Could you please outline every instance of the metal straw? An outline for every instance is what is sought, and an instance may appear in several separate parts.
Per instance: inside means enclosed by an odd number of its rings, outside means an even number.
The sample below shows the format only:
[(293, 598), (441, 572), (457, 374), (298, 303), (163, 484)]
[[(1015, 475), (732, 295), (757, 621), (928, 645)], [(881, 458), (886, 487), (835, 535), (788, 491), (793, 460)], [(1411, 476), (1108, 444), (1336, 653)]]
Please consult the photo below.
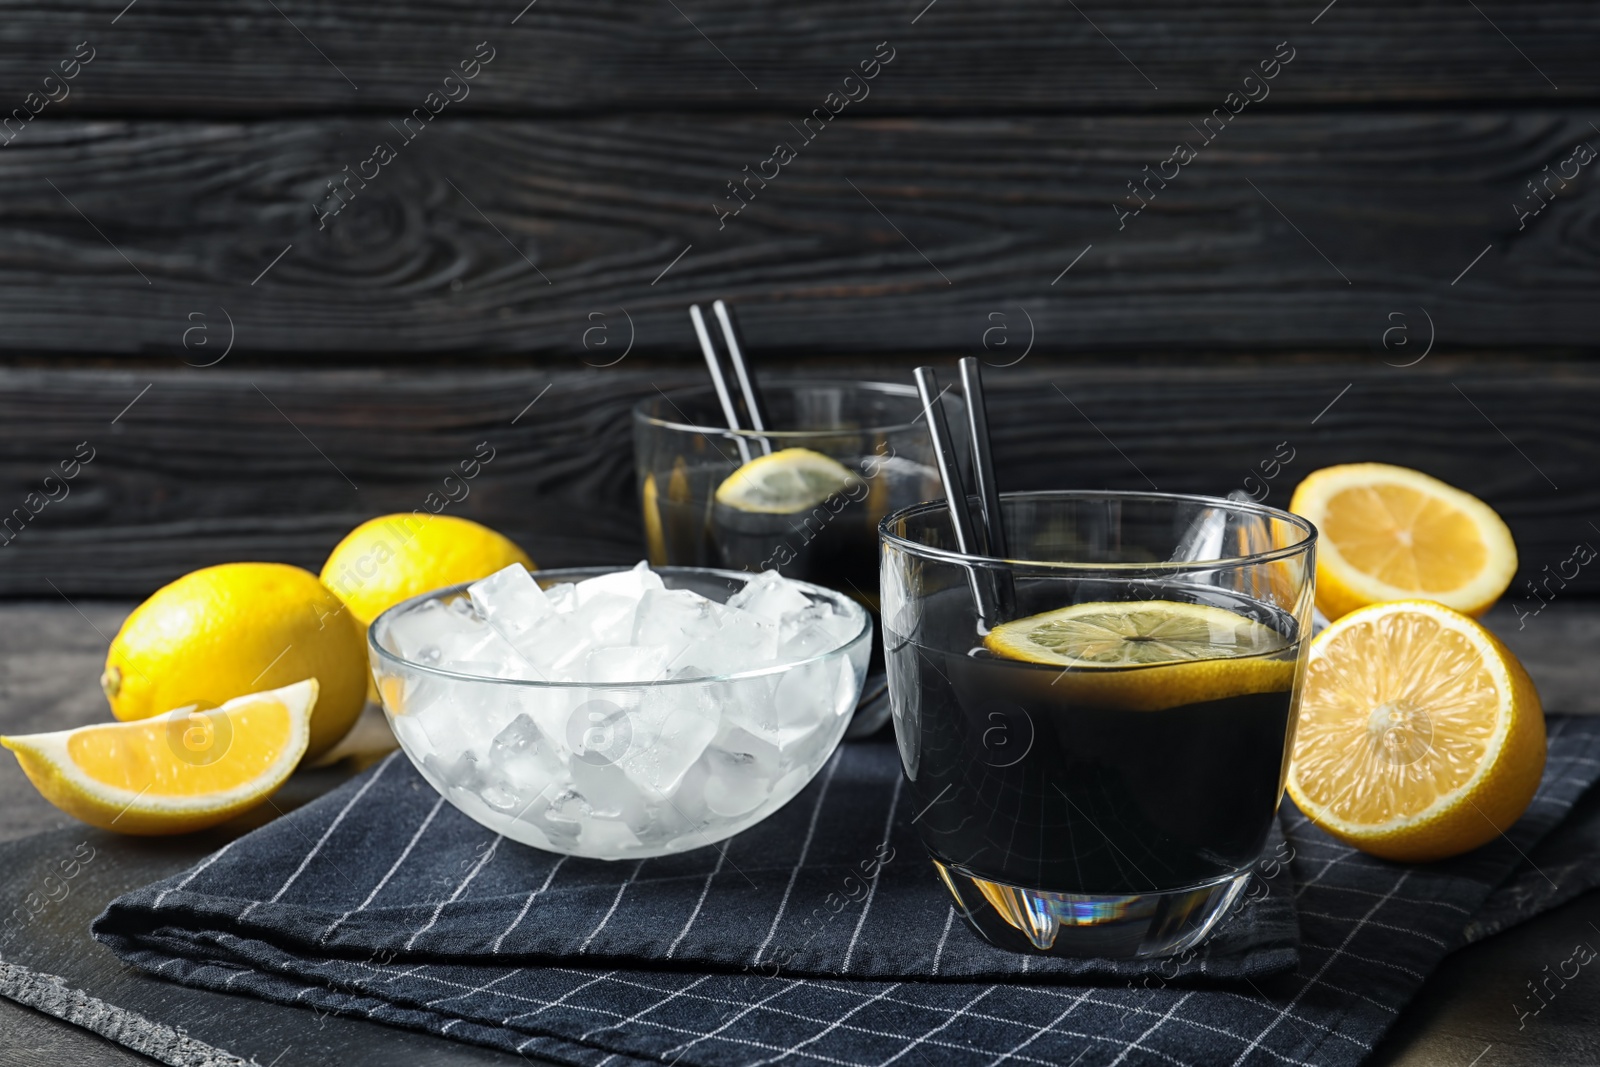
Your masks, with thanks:
[[(987, 420), (986, 403), (979, 362), (974, 356), (959, 360), (959, 369), (966, 401), (972, 473), (979, 504), (987, 556), (1005, 560), (1010, 554), (998, 492)], [(1016, 599), (1013, 578), (1011, 572), (996, 569), (988, 572), (997, 613), (987, 618), (988, 624), (993, 625), (1013, 615)]]
[[(964, 555), (981, 555), (977, 534), (969, 509), (969, 501), (961, 476), (953, 444), (943, 410), (939, 403), (940, 395), (935, 374), (931, 367), (923, 366), (915, 369), (914, 376), (929, 428), (939, 474), (945, 490), (946, 502), (959, 552)], [(987, 580), (975, 567), (967, 567), (968, 577), (980, 624), (986, 628), (998, 620), (993, 591)]]
[(738, 432), (743, 429), (735, 403), (719, 356), (699, 305), (694, 303), (688, 310), (711, 377), (713, 386), (724, 414), (729, 429), (734, 431), (734, 442), (739, 452), (743, 463), (749, 463), (752, 459), (747, 442)]
[(972, 472), (979, 501), (987, 554), (997, 558), (1006, 558), (1009, 554), (999, 502), (990, 444), (985, 401), (978, 359), (967, 356), (958, 362), (967, 409)]
[[(759, 433), (769, 429), (770, 420), (752, 368), (747, 363), (736, 322), (731, 311), (723, 300), (719, 299), (713, 303), (713, 311), (719, 322), (726, 347), (745, 405), (751, 430)], [(763, 436), (760, 441), (764, 453), (770, 454), (772, 450), (771, 441)]]

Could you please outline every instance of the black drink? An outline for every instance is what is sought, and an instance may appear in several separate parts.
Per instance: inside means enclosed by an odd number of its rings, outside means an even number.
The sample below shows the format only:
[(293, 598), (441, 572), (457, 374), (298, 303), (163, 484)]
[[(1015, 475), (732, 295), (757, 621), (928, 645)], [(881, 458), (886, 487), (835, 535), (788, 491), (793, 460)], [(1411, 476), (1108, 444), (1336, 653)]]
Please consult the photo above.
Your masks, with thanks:
[[(1249, 600), (1226, 605), (1283, 635), (1282, 647), (1259, 659), (1272, 661), (1252, 675), (1270, 680), (1265, 690), (1135, 712), (1095, 699), (1093, 686), (1077, 685), (1074, 671), (995, 656), (974, 638), (965, 589), (946, 589), (924, 602), (918, 644), (886, 628), (885, 641), (894, 691), (896, 727), (919, 833), (935, 858), (981, 879), (1061, 893), (1134, 894), (1194, 886), (1232, 874), (1257, 859), (1281, 796), (1292, 737), (1290, 712), (1298, 639), (1292, 617)], [(1118, 674), (1164, 670), (1154, 667), (1115, 668)]]

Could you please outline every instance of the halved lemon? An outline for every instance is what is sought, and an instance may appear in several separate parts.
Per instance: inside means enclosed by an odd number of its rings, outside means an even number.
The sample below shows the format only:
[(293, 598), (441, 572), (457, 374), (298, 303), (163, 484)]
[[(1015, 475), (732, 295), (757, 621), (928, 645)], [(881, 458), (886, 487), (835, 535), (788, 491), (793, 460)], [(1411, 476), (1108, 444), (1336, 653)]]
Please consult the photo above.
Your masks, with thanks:
[(773, 514), (792, 514), (814, 507), (835, 494), (844, 492), (864, 479), (833, 458), (809, 449), (795, 447), (780, 450), (754, 459), (738, 468), (719, 485), (715, 493), (717, 503), (748, 513)]
[(1290, 640), (1270, 626), (1224, 608), (1203, 604), (1155, 600), (1082, 603), (1004, 623), (992, 629), (982, 642), (988, 651), (1003, 658), (1066, 668), (1048, 684), (1065, 699), (1134, 711), (1151, 711), (1244, 695), (1291, 690), (1297, 663)]
[(1311, 521), (1319, 528), (1316, 597), (1318, 607), (1330, 621), (1367, 604), (1418, 597), (1434, 600), (1475, 617), (1487, 611), (1509, 585), (1517, 569), (1517, 553), (1510, 531), (1502, 519), (1480, 499), (1413, 469), (1378, 463), (1358, 463), (1323, 468), (1307, 476), (1294, 491), (1289, 509)]
[(1345, 615), (1312, 641), (1288, 785), (1291, 797), (1310, 820), (1333, 836), (1373, 855), (1404, 862), (1424, 862), (1456, 855), (1491, 841), (1520, 817), (1538, 787), (1545, 760), (1544, 718), (1538, 692), (1517, 658), (1483, 626), (1463, 614), (1432, 601), (1412, 600), (1374, 605)]
[(319, 682), (309, 679), (282, 688), (235, 698), (210, 711), (190, 707), (132, 722), (90, 726), (64, 731), (0, 738), (0, 744), (13, 751), (27, 776), (46, 799), (66, 813), (105, 830), (147, 835), (189, 832), (221, 822), (262, 802), (287, 779), (307, 749)]

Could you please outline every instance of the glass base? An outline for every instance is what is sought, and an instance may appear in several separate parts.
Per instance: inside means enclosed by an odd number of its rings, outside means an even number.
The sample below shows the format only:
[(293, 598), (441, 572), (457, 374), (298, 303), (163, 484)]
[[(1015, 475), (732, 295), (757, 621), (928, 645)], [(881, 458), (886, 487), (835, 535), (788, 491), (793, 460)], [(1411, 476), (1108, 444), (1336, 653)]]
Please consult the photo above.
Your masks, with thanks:
[(989, 943), (1010, 951), (1058, 956), (1126, 959), (1171, 955), (1199, 943), (1226, 912), (1249, 879), (1249, 870), (1187, 888), (1136, 894), (1095, 894), (1054, 892), (1024, 888), (984, 879), (935, 858), (933, 863), (969, 926)]

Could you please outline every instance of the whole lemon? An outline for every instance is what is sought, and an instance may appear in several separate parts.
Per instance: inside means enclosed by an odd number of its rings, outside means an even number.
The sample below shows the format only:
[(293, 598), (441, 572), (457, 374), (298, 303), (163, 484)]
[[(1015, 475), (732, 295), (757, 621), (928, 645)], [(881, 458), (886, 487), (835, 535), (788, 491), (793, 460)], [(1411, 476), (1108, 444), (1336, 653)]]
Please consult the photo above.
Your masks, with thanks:
[(101, 683), (114, 715), (121, 720), (144, 719), (186, 705), (214, 708), (234, 698), (315, 677), (320, 691), (311, 719), (306, 758), (314, 758), (340, 741), (362, 711), (369, 673), (361, 626), (339, 600), (309, 571), (285, 564), (252, 562), (217, 565), (189, 573), (157, 591), (129, 616), (110, 646)]
[(516, 562), (535, 570), (534, 563), (518, 545), (495, 531), (473, 521), (450, 516), (409, 513), (399, 513), (371, 519), (355, 528), (335, 547), (322, 568), (321, 581), (341, 599), (364, 628), (384, 610), (407, 599), (444, 586), (478, 580)]

